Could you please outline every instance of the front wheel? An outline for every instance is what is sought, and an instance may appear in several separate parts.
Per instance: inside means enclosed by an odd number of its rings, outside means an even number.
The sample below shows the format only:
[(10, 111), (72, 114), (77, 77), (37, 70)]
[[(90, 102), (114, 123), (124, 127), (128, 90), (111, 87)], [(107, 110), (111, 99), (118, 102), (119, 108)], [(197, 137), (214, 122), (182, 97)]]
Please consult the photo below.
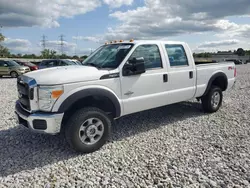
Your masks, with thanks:
[(105, 144), (108, 139), (110, 132), (111, 124), (111, 120), (107, 114), (103, 111), (97, 108), (91, 107), (87, 108), (84, 108), (77, 111), (70, 117), (66, 124), (65, 131), (65, 136), (67, 141), (72, 148), (76, 151), (84, 153), (90, 153), (95, 151), (99, 149)]
[(18, 77), (18, 73), (14, 71), (13, 70), (10, 74), (11, 77), (13, 78), (17, 78)]
[(202, 105), (205, 112), (212, 113), (218, 111), (222, 104), (223, 96), (221, 88), (220, 88), (216, 86), (212, 86), (210, 90), (207, 94), (206, 96), (202, 97)]

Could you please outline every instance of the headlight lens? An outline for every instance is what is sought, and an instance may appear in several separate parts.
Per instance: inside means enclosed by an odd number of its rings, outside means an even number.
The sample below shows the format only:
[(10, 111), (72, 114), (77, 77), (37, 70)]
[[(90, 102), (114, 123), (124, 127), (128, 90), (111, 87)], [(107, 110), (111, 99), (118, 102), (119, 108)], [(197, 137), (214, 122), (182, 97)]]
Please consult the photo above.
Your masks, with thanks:
[(39, 98), (39, 109), (43, 111), (51, 111), (52, 108), (57, 99), (63, 94), (64, 90), (62, 85), (58, 85), (60, 86), (39, 86), (38, 92)]

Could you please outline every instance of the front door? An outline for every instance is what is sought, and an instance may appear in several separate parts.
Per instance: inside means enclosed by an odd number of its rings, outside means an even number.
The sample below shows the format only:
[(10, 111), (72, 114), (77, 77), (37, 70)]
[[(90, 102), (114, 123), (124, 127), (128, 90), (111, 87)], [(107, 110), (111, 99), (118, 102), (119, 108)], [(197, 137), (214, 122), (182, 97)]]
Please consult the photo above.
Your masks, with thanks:
[(159, 44), (145, 44), (144, 45), (140, 45), (136, 47), (134, 51), (128, 60), (135, 58), (139, 58), (143, 57), (145, 62), (146, 72), (142, 74), (138, 75), (128, 76), (124, 76), (120, 74), (121, 78), (122, 94), (122, 99), (124, 110), (124, 115), (152, 108), (162, 106), (166, 101), (166, 97), (167, 95), (165, 87), (167, 82), (164, 81), (164, 75), (166, 72), (166, 64), (161, 57), (162, 51)]

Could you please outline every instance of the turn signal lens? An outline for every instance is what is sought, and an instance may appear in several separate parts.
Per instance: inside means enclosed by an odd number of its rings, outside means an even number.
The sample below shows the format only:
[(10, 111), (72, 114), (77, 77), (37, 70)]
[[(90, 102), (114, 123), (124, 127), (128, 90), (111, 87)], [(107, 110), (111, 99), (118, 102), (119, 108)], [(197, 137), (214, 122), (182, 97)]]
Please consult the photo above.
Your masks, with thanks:
[(51, 96), (53, 99), (57, 99), (63, 94), (63, 90), (54, 90), (56, 91), (52, 91)]

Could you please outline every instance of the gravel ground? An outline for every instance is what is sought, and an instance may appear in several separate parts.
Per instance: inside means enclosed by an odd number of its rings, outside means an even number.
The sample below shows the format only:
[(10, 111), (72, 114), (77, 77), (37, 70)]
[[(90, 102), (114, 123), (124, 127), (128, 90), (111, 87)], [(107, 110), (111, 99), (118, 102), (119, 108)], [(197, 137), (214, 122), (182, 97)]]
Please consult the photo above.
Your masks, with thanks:
[(16, 80), (8, 78), (0, 79), (1, 100), (0, 113), (1, 117), (0, 126), (0, 187), (131, 187), (250, 187), (250, 122), (249, 118), (250, 110), (250, 65), (237, 65), (238, 75), (236, 87), (225, 94), (223, 106), (217, 113), (208, 115), (203, 113), (198, 102), (186, 102), (135, 114), (120, 119), (114, 127), (111, 142), (107, 144), (100, 150), (92, 154), (82, 155), (77, 154), (70, 149), (62, 138), (58, 136), (43, 135), (32, 133), (22, 127), (16, 126), (13, 109), (17, 95), (16, 90)]

